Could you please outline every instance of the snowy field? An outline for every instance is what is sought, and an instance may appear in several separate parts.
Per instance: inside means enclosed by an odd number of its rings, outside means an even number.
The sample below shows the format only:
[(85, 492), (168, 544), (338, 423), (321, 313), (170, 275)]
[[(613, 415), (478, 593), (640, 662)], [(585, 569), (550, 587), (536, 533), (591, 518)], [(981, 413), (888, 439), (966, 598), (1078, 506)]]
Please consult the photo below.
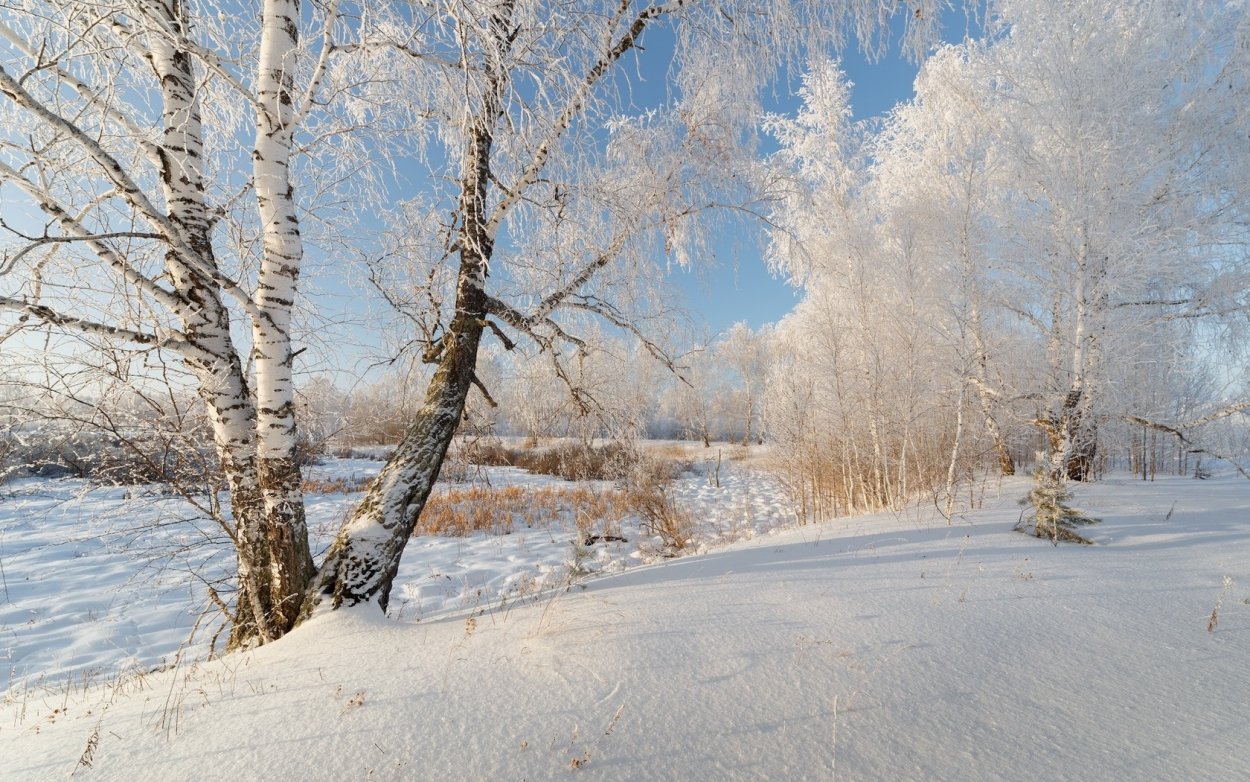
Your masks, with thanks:
[[(181, 499), (163, 495), (154, 488), (93, 488), (87, 481), (26, 479), (0, 486), (0, 688), (6, 689), (75, 678), (88, 681), (122, 671), (145, 671), (180, 660), (203, 659), (218, 621), (204, 586), (230, 574), (234, 557), (221, 531)], [(571, 518), (558, 524), (499, 535), (481, 533), (463, 537), (421, 536), (409, 543), (391, 598), (391, 614), (396, 619), (421, 620), (455, 610), (505, 608), (513, 601), (595, 573), (614, 572), (659, 558), (661, 543), (637, 530), (637, 519), (625, 520), (624, 542), (610, 541), (577, 548), (578, 530)], [(765, 474), (726, 460), (718, 489), (704, 473), (716, 470), (702, 448), (691, 448), (690, 471), (673, 483), (670, 493), (696, 524), (693, 552), (779, 528), (793, 522), (782, 489)], [(324, 550), (360, 494), (307, 493), (306, 502), (315, 555)], [(328, 458), (305, 470), (309, 483), (360, 482), (377, 475), (382, 461)], [(473, 468), (472, 486), (573, 487), (564, 480), (508, 467)], [(612, 490), (611, 482), (576, 483), (598, 493)], [(456, 490), (462, 485), (441, 483), (436, 491)]]
[[(203, 592), (186, 574), (226, 568), (225, 552), (194, 544), (212, 534), (179, 519), (187, 510), (177, 499), (125, 498), (123, 490), (87, 490), (71, 482), (26, 482), (8, 486), (0, 503), (4, 592), (0, 624), (11, 684), (0, 710), (0, 747), (5, 779), (89, 778), (548, 779), (576, 773), (594, 779), (1099, 780), (1250, 780), (1250, 481), (1229, 476), (1207, 481), (1171, 478), (1145, 483), (1120, 477), (1080, 489), (1076, 503), (1104, 521), (1088, 531), (1097, 546), (1052, 545), (1012, 532), (1028, 482), (1016, 478), (990, 490), (983, 507), (947, 523), (914, 510), (789, 529), (781, 490), (742, 465), (726, 465), (719, 490), (698, 474), (679, 481), (677, 494), (700, 521), (698, 554), (658, 560), (636, 533), (572, 562), (571, 530), (531, 530), (502, 537), (420, 538), (410, 546), (394, 598), (399, 622), (352, 610), (317, 619), (274, 646), (200, 663), (203, 638), (180, 651), (197, 618), (189, 608)], [(352, 501), (350, 495), (314, 495), (309, 510), (322, 538)], [(567, 586), (572, 564), (600, 572)], [(140, 547), (131, 530), (165, 524)], [(491, 481), (541, 480), (503, 469)], [(338, 473), (371, 469), (362, 462), (330, 465)]]

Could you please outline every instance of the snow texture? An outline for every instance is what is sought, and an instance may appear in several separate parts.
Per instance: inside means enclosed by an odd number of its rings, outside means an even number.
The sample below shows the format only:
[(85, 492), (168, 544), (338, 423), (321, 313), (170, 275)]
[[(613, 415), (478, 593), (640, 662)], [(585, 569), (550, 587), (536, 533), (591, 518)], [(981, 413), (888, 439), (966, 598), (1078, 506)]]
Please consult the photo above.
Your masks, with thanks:
[[(562, 542), (535, 535), (416, 542), (401, 579), (410, 601), (397, 622), (357, 609), (316, 618), (276, 645), (161, 672), (108, 677), (93, 686), (29, 678), (36, 668), (57, 674), (126, 661), (149, 664), (151, 652), (190, 628), (186, 594), (152, 576), (126, 582), (128, 560), (92, 533), (121, 526), (118, 491), (58, 498), (64, 484), (21, 484), (3, 505), (3, 551), (7, 588), (1, 623), (8, 653), (22, 674), (0, 706), (0, 751), (7, 779), (86, 778), (547, 779), (574, 772), (595, 779), (1250, 779), (1250, 668), (1250, 580), (1244, 548), (1250, 533), (1250, 484), (1242, 479), (1137, 481), (1119, 477), (1080, 490), (1077, 504), (1104, 521), (1090, 531), (1098, 546), (1054, 546), (1012, 531), (1027, 481), (1010, 479), (952, 525), (917, 511), (787, 529), (692, 556), (633, 567), (514, 600), (502, 600), (502, 571), (554, 562)], [(685, 498), (712, 514), (742, 513), (753, 533), (764, 532), (761, 515), (782, 518), (780, 494), (742, 499), (755, 482), (745, 472), (719, 493), (687, 484)], [(491, 591), (476, 602), (460, 587), (427, 597), (421, 588), (442, 580)], [(332, 497), (312, 510), (326, 524), (342, 509)], [(149, 514), (170, 513), (166, 501), (151, 503)]]

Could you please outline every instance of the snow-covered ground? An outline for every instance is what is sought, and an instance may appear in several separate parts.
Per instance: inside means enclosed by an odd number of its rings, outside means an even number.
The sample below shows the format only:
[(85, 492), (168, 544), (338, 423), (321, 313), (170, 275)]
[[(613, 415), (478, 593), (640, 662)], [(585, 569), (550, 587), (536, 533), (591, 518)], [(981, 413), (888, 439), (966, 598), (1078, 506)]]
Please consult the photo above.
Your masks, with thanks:
[[(220, 618), (207, 597), (206, 584), (217, 583), (231, 572), (234, 557), (221, 530), (181, 499), (146, 488), (92, 488), (86, 481), (23, 479), (0, 488), (0, 689), (59, 680), (69, 675), (88, 680), (123, 670), (147, 671), (179, 659), (203, 659)], [(623, 541), (574, 548), (579, 535), (572, 518), (550, 527), (519, 528), (509, 535), (476, 534), (466, 537), (420, 536), (409, 544), (392, 593), (391, 615), (400, 619), (425, 619), (452, 610), (505, 607), (511, 601), (594, 573), (613, 572), (655, 559), (662, 545), (627, 522)], [(703, 473), (710, 468), (701, 448), (690, 450), (693, 470), (674, 482), (671, 493), (678, 506), (688, 511), (697, 529), (692, 551), (778, 529), (792, 521), (782, 489), (765, 474), (726, 460), (717, 487)], [(306, 497), (314, 553), (324, 551), (359, 494), (310, 492)], [(329, 459), (304, 471), (310, 483), (361, 482), (376, 475), (382, 463), (373, 459)], [(509, 467), (476, 470), (475, 485), (545, 487), (572, 486), (566, 481)], [(611, 483), (578, 484), (609, 492)], [(459, 488), (456, 484), (440, 484), (438, 491)]]
[[(1088, 531), (1098, 546), (1052, 545), (1012, 532), (1026, 481), (1012, 479), (950, 525), (922, 514), (880, 515), (776, 531), (786, 518), (780, 493), (754, 472), (728, 470), (719, 493), (692, 476), (681, 496), (702, 515), (705, 540), (716, 523), (744, 540), (696, 555), (641, 565), (636, 541), (604, 557), (609, 573), (511, 600), (498, 579), (507, 568), (556, 568), (571, 547), (555, 533), (414, 541), (402, 579), (410, 602), (399, 622), (355, 610), (317, 619), (271, 647), (163, 672), (106, 677), (96, 686), (30, 679), (35, 663), (54, 673), (172, 655), (193, 621), (173, 566), (130, 577), (125, 553), (91, 538), (94, 529), (122, 530), (125, 504), (98, 491), (73, 500), (57, 485), (8, 487), (0, 545), (7, 587), (0, 624), (18, 678), (0, 707), (0, 755), (5, 779), (85, 778), (547, 779), (573, 773), (604, 779), (1219, 779), (1250, 779), (1250, 550), (1250, 482), (1232, 477), (1206, 481), (1172, 478), (1146, 483), (1122, 477), (1080, 489), (1077, 503), (1104, 521)], [(331, 524), (351, 498), (330, 495), (313, 506), (318, 523)], [(176, 517), (176, 500), (149, 501), (143, 513)], [(423, 584), (460, 582), (427, 598)]]

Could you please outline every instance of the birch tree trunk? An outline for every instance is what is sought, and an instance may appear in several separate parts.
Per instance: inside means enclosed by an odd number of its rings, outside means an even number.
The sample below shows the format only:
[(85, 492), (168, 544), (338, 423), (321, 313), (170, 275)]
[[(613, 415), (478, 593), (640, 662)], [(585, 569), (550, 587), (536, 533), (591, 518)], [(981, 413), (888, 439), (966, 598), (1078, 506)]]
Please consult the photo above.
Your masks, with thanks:
[(1058, 425), (1061, 455), (1057, 463), (1065, 479), (1083, 481), (1092, 480), (1097, 450), (1097, 426), (1092, 414), (1094, 392), (1090, 382), (1095, 375), (1099, 349), (1098, 336), (1106, 300), (1099, 294), (1103, 265), (1092, 255), (1086, 227), (1082, 226), (1077, 262), (1077, 276), (1074, 295), (1076, 304), (1071, 371), (1071, 383), (1058, 416)]
[[(968, 298), (968, 328), (973, 339), (975, 381), (983, 418), (999, 464), (1000, 476), (1010, 476), (1015, 474), (1015, 465), (996, 417), (994, 394), (990, 387), (988, 367), (989, 355), (985, 340), (982, 312), (982, 296), (972, 256), (972, 243), (975, 167), (970, 167), (964, 181), (963, 202), (964, 206), (960, 236), (960, 259), (966, 294)], [(964, 392), (961, 388), (960, 396), (962, 401)]]
[(157, 23), (148, 36), (148, 53), (161, 87), (163, 130), (160, 152), (161, 180), (169, 217), (194, 259), (185, 259), (173, 248), (166, 255), (166, 266), (181, 300), (176, 308), (190, 351), (186, 359), (209, 411), (219, 458), (229, 486), (236, 544), (239, 591), (230, 641), (231, 648), (276, 639), (292, 627), (313, 569), (304, 522), (298, 469), (294, 461), (294, 411), (290, 367), (289, 320), (301, 252), (287, 167), (291, 146), (288, 62), (294, 51), (294, 3), (269, 2), (265, 6), (254, 180), (265, 231), (265, 247), (253, 318), (258, 407), (254, 401), (230, 331), (229, 316), (214, 282), (205, 275), (217, 271), (211, 239), (212, 224), (205, 195), (201, 114), (191, 56), (174, 44), (173, 33), (187, 35), (187, 9), (181, 0), (150, 4)]
[[(306, 617), (321, 607), (336, 608), (374, 601), (385, 612), (399, 560), (438, 475), (447, 450), (459, 424), (472, 382), (484, 322), (486, 302), (484, 284), (489, 241), (484, 241), (480, 222), (462, 229), (462, 239), (473, 234), (476, 241), (466, 242), (462, 247), (457, 289), (456, 313), (444, 340), (441, 359), (427, 390), (424, 402), (389, 460), (331, 546), (304, 602), (303, 613)], [(486, 180), (484, 163), (471, 169), (472, 186), (465, 188), (466, 202), (484, 195)], [(475, 134), (477, 142), (489, 149), (489, 134)], [(470, 222), (470, 211), (466, 211), (466, 222)]]
[(252, 592), (239, 606), (255, 604), (266, 613), (236, 623), (232, 645), (242, 645), (253, 632), (263, 640), (279, 636), (295, 625), (314, 567), (309, 549), (299, 467), (295, 460), (296, 432), (290, 325), (303, 251), (289, 167), (293, 146), (294, 107), (292, 89), (298, 42), (299, 0), (264, 0), (257, 78), (256, 131), (253, 158), (253, 179), (263, 236), (262, 257), (254, 299), (256, 314), (252, 320), (253, 362), (255, 367), (256, 429), (256, 476), (264, 505), (260, 513), (250, 513), (238, 524), (240, 589)]

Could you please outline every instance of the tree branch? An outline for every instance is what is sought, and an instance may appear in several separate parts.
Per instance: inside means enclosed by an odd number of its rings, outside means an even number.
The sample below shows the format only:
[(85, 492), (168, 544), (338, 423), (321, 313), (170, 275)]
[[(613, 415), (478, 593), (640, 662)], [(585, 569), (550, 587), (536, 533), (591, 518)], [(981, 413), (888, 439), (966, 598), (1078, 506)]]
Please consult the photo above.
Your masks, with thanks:
[(100, 234), (88, 234), (80, 236), (57, 236), (45, 235), (37, 237), (25, 235), (8, 225), (4, 220), (0, 217), (0, 227), (29, 243), (11, 257), (6, 252), (0, 260), (0, 275), (8, 274), (22, 258), (31, 252), (47, 245), (78, 242), (97, 243), (108, 239), (125, 238), (152, 239), (161, 239), (159, 235), (150, 233), (138, 232), (112, 232)]
[(489, 392), (484, 384), (476, 373), (474, 373), (471, 379), (473, 385), (477, 388), (491, 408), (498, 408), (499, 405)]
[(614, 306), (588, 296), (571, 302), (567, 306), (591, 313), (607, 321), (611, 324), (633, 335), (652, 357), (682, 381), (687, 382), (670, 356), (654, 342), (644, 334), (640, 328), (631, 322)]
[(251, 317), (258, 320), (265, 319), (265, 315), (239, 286), (215, 269), (205, 265), (200, 257), (187, 244), (178, 229), (167, 216), (155, 207), (139, 185), (128, 175), (122, 165), (92, 137), (73, 123), (50, 110), (32, 96), (0, 65), (0, 92), (49, 125), (63, 131), (81, 147), (102, 170), (105, 176), (116, 188), (123, 200), (159, 231), (163, 239), (178, 255), (181, 261), (203, 279), (216, 284), (238, 301)]
[[(151, 279), (135, 269), (105, 241), (111, 234), (93, 234), (48, 193), (39, 188), (0, 159), (0, 177), (10, 182), (28, 194), (40, 208), (78, 241), (86, 243), (98, 257), (117, 272), (127, 282), (135, 286), (175, 313), (186, 306), (186, 302), (176, 293), (163, 289)], [(0, 274), (8, 273), (25, 254), (34, 249), (34, 244), (21, 250), (0, 269)], [(160, 240), (160, 235), (142, 234)], [(117, 236), (137, 235), (123, 232)]]
[(314, 102), (316, 93), (326, 73), (329, 58), (335, 49), (332, 39), (333, 26), (337, 18), (339, 0), (330, 0), (326, 10), (326, 14), (322, 36), (322, 48), (305, 92), (298, 104), (292, 120), (292, 126), (300, 126)]
[[(96, 91), (68, 72), (54, 63), (47, 64), (46, 69), (51, 70), (59, 80), (71, 88), (89, 104), (93, 106), (104, 115), (123, 127), (143, 149), (152, 163), (159, 166), (160, 160), (160, 151), (158, 146), (146, 137), (146, 132), (133, 119), (116, 109)], [(21, 52), (38, 61), (41, 57), (40, 53), (30, 46), (28, 41), (5, 24), (0, 23), (0, 35)]]
[(49, 307), (0, 295), (0, 310), (19, 312), (19, 321), (25, 321), (33, 317), (44, 323), (58, 326), (86, 334), (124, 340), (142, 345), (171, 349), (183, 354), (201, 357), (208, 356), (182, 339), (108, 325), (59, 313)]

